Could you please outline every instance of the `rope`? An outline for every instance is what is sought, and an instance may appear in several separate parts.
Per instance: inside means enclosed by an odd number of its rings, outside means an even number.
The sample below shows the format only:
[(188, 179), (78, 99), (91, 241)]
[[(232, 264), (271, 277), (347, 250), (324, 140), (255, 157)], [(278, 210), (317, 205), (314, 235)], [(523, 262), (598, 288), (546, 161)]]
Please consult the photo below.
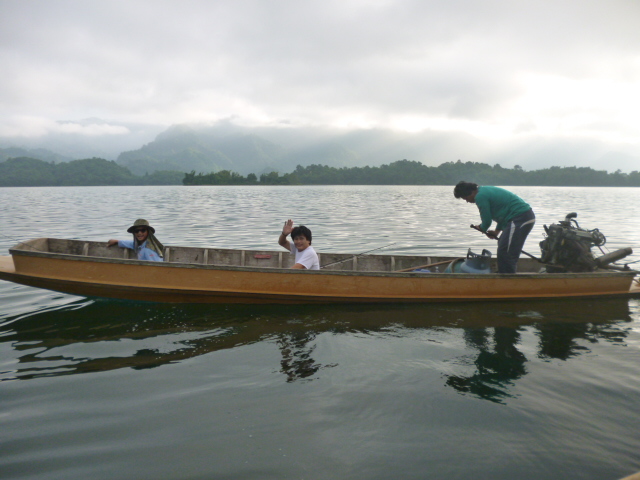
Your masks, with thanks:
[(329, 263), (324, 265), (320, 266), (321, 269), (332, 265), (342, 263), (353, 259), (354, 258), (364, 255), (371, 252), (383, 249), (396, 244), (396, 242), (380, 247), (354, 255), (353, 256), (343, 260)]
[(17, 245), (22, 245), (37, 251), (45, 253), (48, 253), (48, 251), (39, 249), (38, 248), (28, 244), (20, 241), (16, 239), (0, 233), (0, 235), (17, 243)]

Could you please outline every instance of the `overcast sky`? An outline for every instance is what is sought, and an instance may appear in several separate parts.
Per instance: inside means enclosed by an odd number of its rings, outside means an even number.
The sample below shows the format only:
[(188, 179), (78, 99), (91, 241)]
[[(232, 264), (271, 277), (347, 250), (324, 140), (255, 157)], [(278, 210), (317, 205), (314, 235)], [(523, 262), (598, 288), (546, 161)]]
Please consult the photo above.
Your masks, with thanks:
[[(116, 123), (176, 124), (213, 121), (228, 118), (245, 125), (324, 126), (351, 128), (380, 127), (411, 131), (464, 132), (493, 145), (511, 145), (533, 141), (598, 144), (640, 160), (640, 0), (486, 0), (482, 1), (382, 0), (201, 0), (0, 0), (0, 137), (36, 137), (51, 132), (78, 132), (90, 135), (126, 135), (126, 128)], [(74, 123), (92, 117), (114, 121), (103, 125)]]

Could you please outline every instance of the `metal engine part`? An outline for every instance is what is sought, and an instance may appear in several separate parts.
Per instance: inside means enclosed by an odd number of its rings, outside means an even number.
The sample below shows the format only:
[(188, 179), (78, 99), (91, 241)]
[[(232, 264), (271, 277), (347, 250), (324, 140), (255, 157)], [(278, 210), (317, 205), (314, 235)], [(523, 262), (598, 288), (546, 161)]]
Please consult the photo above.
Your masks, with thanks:
[(606, 238), (598, 229), (588, 230), (581, 228), (575, 219), (578, 213), (572, 212), (567, 215), (564, 220), (550, 226), (544, 225), (546, 238), (540, 243), (541, 253), (540, 261), (545, 264), (547, 272), (551, 273), (574, 272), (592, 272), (599, 266), (591, 250), (593, 246), (602, 247), (606, 242)]

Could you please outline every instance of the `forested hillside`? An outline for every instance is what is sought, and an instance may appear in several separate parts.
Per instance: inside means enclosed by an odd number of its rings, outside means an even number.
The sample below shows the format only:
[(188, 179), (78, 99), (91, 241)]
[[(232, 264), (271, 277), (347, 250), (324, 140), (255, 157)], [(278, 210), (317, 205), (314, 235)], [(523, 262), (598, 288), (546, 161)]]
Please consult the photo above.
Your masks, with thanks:
[(40, 148), (32, 149), (28, 149), (16, 147), (10, 147), (6, 148), (0, 148), (0, 163), (10, 158), (14, 158), (25, 157), (38, 159), (43, 161), (57, 163), (70, 161), (74, 159), (67, 157), (46, 149)]
[(213, 135), (206, 131), (194, 130), (185, 126), (175, 126), (161, 134), (152, 142), (137, 150), (124, 152), (118, 157), (117, 162), (128, 168), (134, 173), (141, 175), (159, 170), (170, 170), (207, 172), (225, 170), (232, 170), (245, 173), (278, 170), (278, 164), (284, 152), (282, 148), (255, 135), (234, 134), (223, 136)]
[(173, 172), (161, 171), (145, 176), (135, 176), (126, 168), (119, 165), (112, 161), (96, 158), (77, 160), (56, 164), (26, 157), (12, 158), (0, 163), (0, 186), (87, 186), (110, 185), (156, 185), (179, 184), (184, 176), (183, 172)]

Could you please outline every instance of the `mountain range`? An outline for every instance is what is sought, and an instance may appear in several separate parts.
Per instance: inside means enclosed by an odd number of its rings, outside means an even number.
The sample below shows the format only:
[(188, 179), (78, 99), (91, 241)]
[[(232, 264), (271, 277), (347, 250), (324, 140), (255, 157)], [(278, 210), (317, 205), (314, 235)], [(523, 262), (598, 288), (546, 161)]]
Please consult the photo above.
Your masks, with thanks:
[(161, 128), (157, 126), (118, 124), (97, 119), (86, 119), (81, 125), (87, 131), (112, 128), (112, 132), (106, 136), (73, 133), (49, 135), (35, 140), (0, 138), (0, 163), (8, 158), (29, 157), (56, 163), (77, 159), (97, 157), (115, 161), (137, 175), (151, 174), (156, 171), (172, 171), (206, 173), (228, 170), (245, 175), (250, 173), (291, 172), (299, 165), (305, 167), (313, 164), (341, 167), (381, 166), (404, 158), (432, 166), (458, 160), (498, 164), (509, 169), (517, 165), (526, 170), (562, 166), (588, 167), (610, 171), (620, 170), (627, 172), (638, 170), (640, 156), (612, 149), (594, 140), (521, 140), (497, 147), (470, 135), (457, 132), (424, 131), (417, 133), (399, 132), (383, 129), (346, 130), (311, 127), (249, 127), (236, 125), (228, 119), (211, 125), (177, 125)]

